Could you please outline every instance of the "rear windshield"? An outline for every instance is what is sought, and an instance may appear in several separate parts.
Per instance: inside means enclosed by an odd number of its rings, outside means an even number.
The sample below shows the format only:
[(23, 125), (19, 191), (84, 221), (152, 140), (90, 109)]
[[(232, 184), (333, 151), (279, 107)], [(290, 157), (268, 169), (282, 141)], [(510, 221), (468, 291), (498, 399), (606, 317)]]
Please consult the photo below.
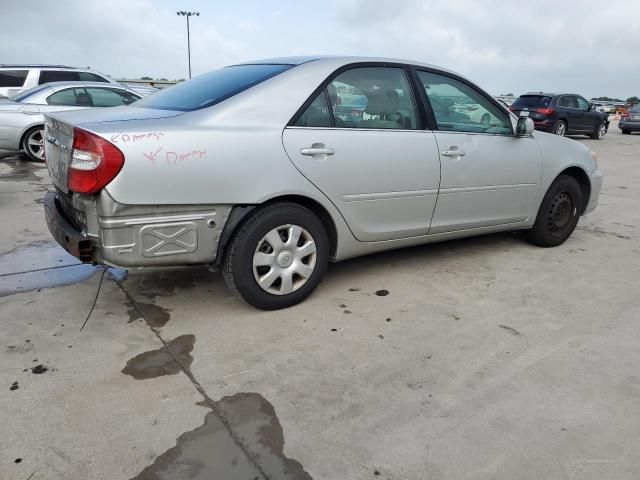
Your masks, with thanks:
[(29, 70), (0, 70), (0, 87), (19, 87), (23, 86)]
[(526, 107), (531, 108), (531, 107), (536, 108), (542, 107), (543, 108), (549, 107), (552, 99), (548, 96), (534, 95), (523, 95), (518, 98), (512, 105), (512, 109), (514, 109)]
[(640, 104), (638, 105), (637, 105), (631, 108), (630, 111), (634, 113), (640, 113)]
[(258, 84), (292, 67), (292, 65), (261, 64), (263, 65), (241, 65), (227, 67), (201, 75), (191, 80), (153, 94), (132, 104), (137, 107), (167, 110), (190, 111), (211, 106)]
[(36, 93), (42, 90), (47, 90), (51, 88), (46, 85), (41, 85), (39, 86), (33, 87), (15, 95), (9, 99), (16, 102), (21, 102)]

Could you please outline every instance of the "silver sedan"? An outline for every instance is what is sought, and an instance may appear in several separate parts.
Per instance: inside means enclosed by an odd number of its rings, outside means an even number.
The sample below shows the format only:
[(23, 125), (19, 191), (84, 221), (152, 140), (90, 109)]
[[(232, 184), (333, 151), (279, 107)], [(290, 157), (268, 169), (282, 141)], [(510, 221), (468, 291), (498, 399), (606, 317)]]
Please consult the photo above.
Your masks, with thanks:
[(201, 76), (124, 107), (107, 110), (57, 113), (46, 116), (46, 157), (55, 190), (44, 199), (48, 227), (57, 241), (81, 260), (129, 268), (210, 263), (221, 266), (229, 288), (254, 306), (266, 309), (286, 308), (306, 298), (317, 287), (329, 262), (394, 248), (507, 230), (524, 230), (529, 241), (544, 247), (560, 245), (573, 233), (580, 216), (596, 208), (602, 181), (595, 154), (579, 142), (536, 131), (530, 118), (516, 118), (504, 106), (469, 80), (450, 71), (430, 65), (382, 58), (313, 57), (266, 60), (230, 66)]
[(118, 84), (111, 84), (100, 82), (56, 82), (41, 85), (25, 91), (9, 99), (0, 99), (0, 149), (11, 150), (23, 150), (30, 159), (40, 161), (44, 160), (43, 134), (44, 130), (44, 114), (57, 111), (84, 109), (96, 107), (107, 107), (127, 105), (141, 98), (141, 94)]

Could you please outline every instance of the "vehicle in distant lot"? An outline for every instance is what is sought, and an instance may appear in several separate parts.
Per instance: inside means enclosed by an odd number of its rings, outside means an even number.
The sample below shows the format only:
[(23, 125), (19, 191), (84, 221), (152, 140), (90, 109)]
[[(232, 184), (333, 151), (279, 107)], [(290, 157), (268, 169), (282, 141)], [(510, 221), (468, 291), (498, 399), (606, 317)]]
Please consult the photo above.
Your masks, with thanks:
[(622, 114), (618, 125), (621, 130), (622, 134), (630, 134), (631, 132), (640, 131), (640, 103)]
[(89, 68), (80, 68), (61, 65), (29, 64), (0, 64), (0, 96), (11, 97), (31, 88), (47, 83), (65, 81), (73, 81), (77, 82), (81, 81), (100, 82), (120, 84), (108, 76)]
[(606, 135), (609, 125), (608, 115), (598, 111), (582, 96), (575, 94), (559, 94), (535, 92), (522, 95), (511, 105), (510, 109), (516, 116), (532, 118), (537, 130), (553, 133), (560, 136), (571, 135), (587, 135), (594, 139), (599, 139)]
[(30, 159), (41, 162), (44, 158), (44, 114), (56, 111), (127, 105), (141, 98), (140, 94), (119, 85), (100, 82), (57, 82), (38, 86), (7, 99), (0, 99), (0, 149), (13, 150), (22, 150)]
[[(572, 234), (580, 216), (596, 208), (602, 181), (595, 154), (583, 144), (536, 131), (530, 118), (516, 118), (491, 96), (460, 75), (434, 66), (381, 58), (335, 57), (295, 57), (236, 64), (195, 78), (126, 106), (111, 109), (53, 113), (45, 116), (45, 146), (48, 170), (56, 190), (45, 195), (45, 217), (54, 239), (80, 260), (124, 267), (147, 267), (212, 263), (221, 266), (229, 289), (260, 309), (289, 307), (305, 299), (319, 284), (328, 263), (378, 251), (498, 231), (523, 229), (531, 242), (546, 247), (560, 245)], [(363, 114), (343, 122), (336, 113), (354, 91), (367, 98)], [(455, 110), (472, 104), (493, 118), (487, 125)]]

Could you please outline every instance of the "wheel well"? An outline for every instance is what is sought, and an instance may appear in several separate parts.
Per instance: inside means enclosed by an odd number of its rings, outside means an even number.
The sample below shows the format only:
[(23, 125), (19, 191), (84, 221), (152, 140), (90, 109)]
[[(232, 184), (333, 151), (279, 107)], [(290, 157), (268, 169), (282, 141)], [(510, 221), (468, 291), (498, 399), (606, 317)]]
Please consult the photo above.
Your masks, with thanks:
[(585, 171), (579, 167), (570, 167), (561, 172), (561, 175), (567, 175), (573, 177), (578, 183), (580, 187), (582, 193), (583, 201), (582, 209), (580, 213), (584, 213), (589, 202), (590, 195), (591, 191), (591, 186), (589, 178)]
[(286, 195), (270, 199), (262, 205), (268, 205), (273, 203), (286, 201), (299, 204), (309, 209), (319, 217), (325, 227), (330, 243), (330, 257), (335, 254), (337, 247), (337, 232), (335, 224), (329, 212), (318, 202), (310, 198), (299, 195)]
[(330, 243), (330, 256), (334, 256), (337, 248), (337, 231), (334, 222), (327, 210), (318, 202), (307, 197), (296, 195), (286, 195), (271, 199), (259, 205), (238, 205), (233, 208), (225, 225), (221, 234), (217, 249), (217, 253), (214, 265), (219, 266), (221, 265), (227, 246), (235, 233), (244, 222), (249, 213), (256, 208), (279, 202), (290, 202), (299, 204), (309, 209), (319, 217), (323, 224), (327, 232)]

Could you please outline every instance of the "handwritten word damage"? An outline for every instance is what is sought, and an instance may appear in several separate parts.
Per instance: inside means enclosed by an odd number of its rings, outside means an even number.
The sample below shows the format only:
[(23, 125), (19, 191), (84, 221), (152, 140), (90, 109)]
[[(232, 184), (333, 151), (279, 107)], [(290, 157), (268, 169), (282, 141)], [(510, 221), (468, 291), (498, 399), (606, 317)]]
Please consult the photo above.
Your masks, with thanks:
[(144, 152), (145, 157), (156, 167), (158, 166), (155, 162), (165, 160), (168, 166), (172, 166), (193, 159), (200, 159), (207, 155), (207, 150), (195, 150), (184, 152), (179, 152), (164, 150), (162, 146), (155, 151), (151, 152)]
[(161, 132), (146, 132), (134, 134), (120, 133), (111, 135), (111, 142), (115, 144), (119, 143), (123, 143), (136, 142), (147, 139), (156, 140), (161, 140), (159, 139), (165, 135)]

